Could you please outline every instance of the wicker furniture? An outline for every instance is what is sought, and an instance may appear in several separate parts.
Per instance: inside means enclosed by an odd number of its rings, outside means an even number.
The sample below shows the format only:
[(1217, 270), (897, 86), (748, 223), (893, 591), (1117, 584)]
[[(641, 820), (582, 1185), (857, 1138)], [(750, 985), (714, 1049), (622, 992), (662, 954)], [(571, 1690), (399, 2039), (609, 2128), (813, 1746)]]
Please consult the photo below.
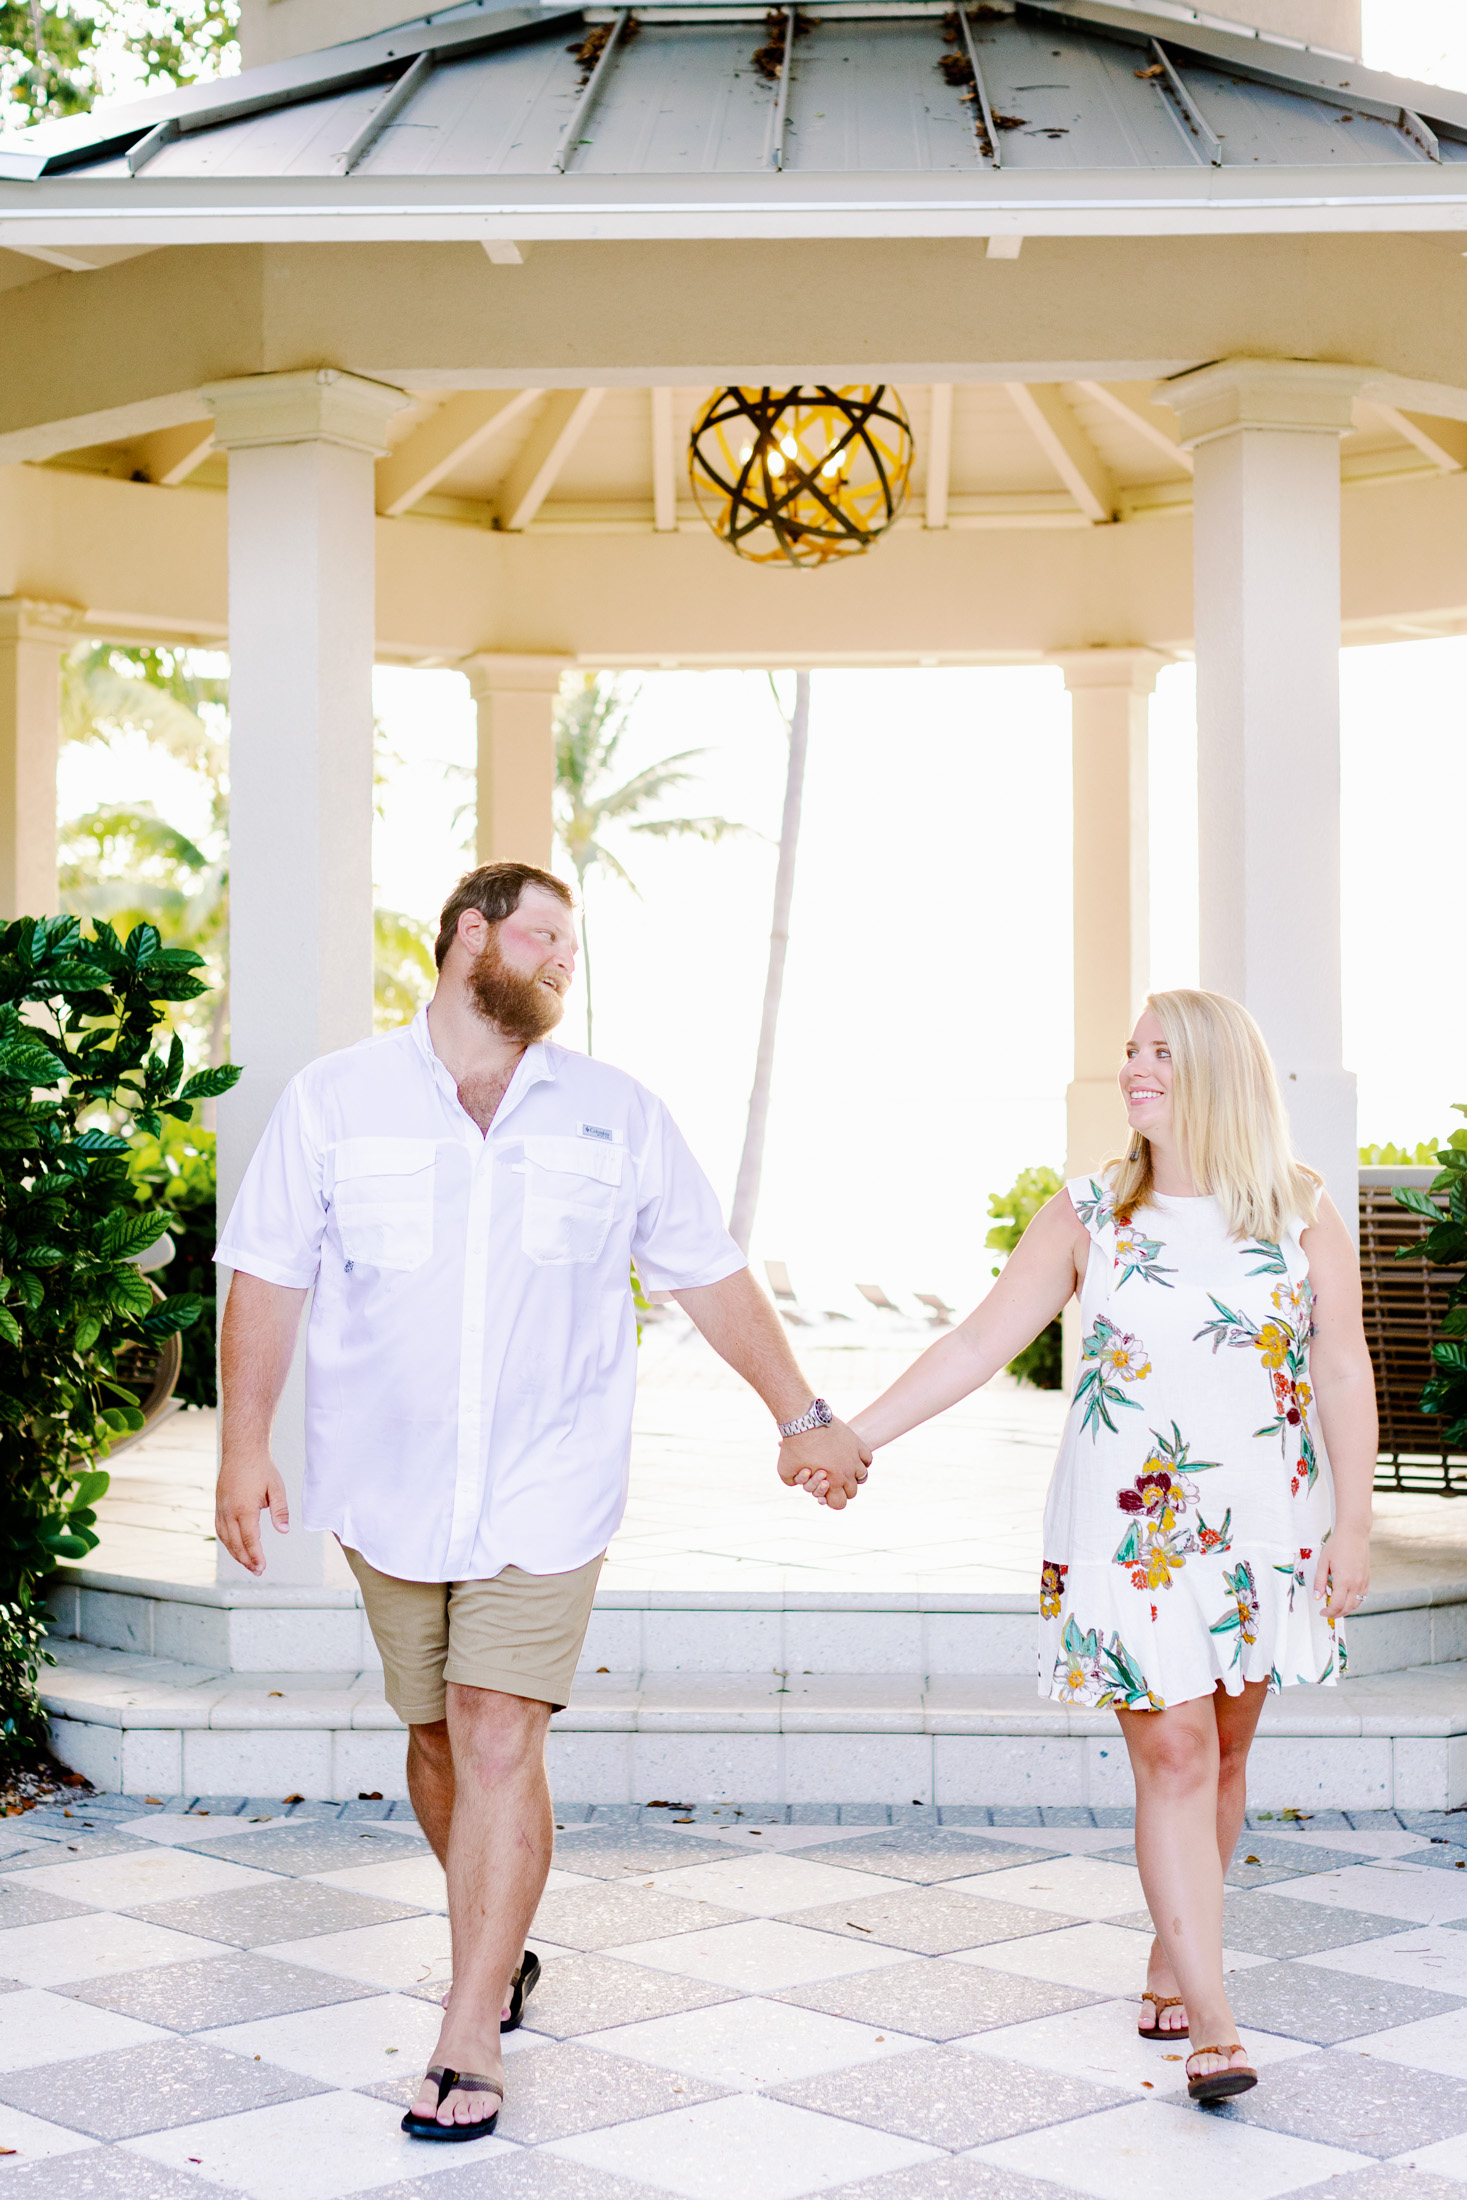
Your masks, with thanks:
[(1392, 1195), (1397, 1184), (1428, 1189), (1436, 1172), (1425, 1168), (1361, 1168), (1359, 1188), (1360, 1249), (1366, 1334), (1374, 1365), (1380, 1425), (1380, 1448), (1376, 1487), (1467, 1496), (1467, 1453), (1445, 1446), (1443, 1418), (1422, 1415), (1417, 1401), (1432, 1369), (1429, 1344), (1439, 1331), (1458, 1272), (1415, 1260), (1397, 1261), (1396, 1249), (1418, 1243), (1426, 1227), (1422, 1220), (1396, 1204)]

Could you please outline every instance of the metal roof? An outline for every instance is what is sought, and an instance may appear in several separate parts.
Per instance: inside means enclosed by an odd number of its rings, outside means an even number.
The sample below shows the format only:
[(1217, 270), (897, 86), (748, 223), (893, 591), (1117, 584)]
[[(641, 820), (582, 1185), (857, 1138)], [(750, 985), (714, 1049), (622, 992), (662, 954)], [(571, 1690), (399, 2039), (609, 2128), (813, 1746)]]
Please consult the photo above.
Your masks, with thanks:
[(1382, 76), (1352, 61), (1242, 30), (1182, 7), (1148, 10), (1090, 0), (1007, 0), (955, 10), (940, 0), (810, 0), (802, 8), (711, 4), (494, 8), (474, 0), (400, 29), (166, 97), (43, 126), (0, 146), (0, 243), (16, 216), (97, 212), (142, 238), (136, 218), (250, 206), (258, 217), (410, 209), (625, 212), (632, 206), (732, 209), (807, 204), (816, 178), (832, 205), (856, 179), (878, 179), (894, 207), (1061, 207), (1074, 200), (1275, 205), (1366, 200), (1415, 225), (1425, 203), (1457, 222), (1467, 201), (1467, 97)]

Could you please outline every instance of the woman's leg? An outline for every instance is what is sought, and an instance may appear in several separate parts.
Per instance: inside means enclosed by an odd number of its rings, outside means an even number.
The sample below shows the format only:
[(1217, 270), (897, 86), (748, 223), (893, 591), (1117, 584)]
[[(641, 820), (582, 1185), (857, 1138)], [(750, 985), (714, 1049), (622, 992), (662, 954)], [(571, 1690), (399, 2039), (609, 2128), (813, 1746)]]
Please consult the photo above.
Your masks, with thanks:
[[(1246, 1683), (1240, 1696), (1230, 1697), (1219, 1682), (1212, 1699), (1219, 1740), (1217, 1840), (1221, 1869), (1225, 1878), (1241, 1832), (1246, 1808), (1246, 1770), (1248, 1753), (1267, 1694), (1267, 1683)], [(1177, 1981), (1159, 1939), (1154, 1939), (1148, 1964), (1147, 1988), (1164, 1999), (1178, 1993)], [(1143, 2004), (1141, 2029), (1182, 2032), (1189, 2027), (1185, 2005), (1156, 2011)]]
[[(1195, 2056), (1199, 2044), (1230, 2047), (1239, 2037), (1222, 1980), (1222, 1879), (1217, 1842), (1220, 1746), (1213, 1700), (1207, 1696), (1155, 1712), (1117, 1712), (1128, 1749), (1136, 1785), (1136, 1849), (1139, 1871), (1162, 1950), (1185, 2000)], [(1197, 2074), (1227, 2066), (1221, 2059), (1203, 2058)]]
[(1219, 1742), (1219, 1769), (1217, 1839), (1223, 1874), (1228, 1870), (1242, 1830), (1246, 1808), (1246, 1774), (1248, 1754), (1268, 1692), (1267, 1682), (1246, 1683), (1240, 1696), (1228, 1696), (1219, 1685), (1213, 1699)]

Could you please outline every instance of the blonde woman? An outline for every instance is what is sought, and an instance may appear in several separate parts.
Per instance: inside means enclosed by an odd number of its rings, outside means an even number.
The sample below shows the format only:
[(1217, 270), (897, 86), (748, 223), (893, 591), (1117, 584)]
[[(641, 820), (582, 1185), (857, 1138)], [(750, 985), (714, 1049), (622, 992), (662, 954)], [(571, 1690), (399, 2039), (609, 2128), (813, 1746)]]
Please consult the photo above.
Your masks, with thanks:
[(1247, 1755), (1268, 1688), (1333, 1682), (1346, 1665), (1342, 1620), (1366, 1595), (1377, 1412), (1352, 1238), (1316, 1174), (1295, 1160), (1274, 1068), (1257, 1024), (1237, 1002), (1212, 992), (1172, 991), (1150, 996), (1119, 1070), (1132, 1135), (1124, 1159), (1058, 1193), (1035, 1218), (989, 1296), (850, 1424), (871, 1447), (883, 1446), (981, 1386), (1079, 1295), (1083, 1354), (1047, 1504), (1040, 1600), (1040, 1694), (1117, 1713), (1135, 1774), (1137, 1863), (1156, 1931), (1142, 2003), (1142, 2037), (1193, 2042), (1186, 2068), (1192, 2098), (1213, 2102), (1255, 2085), (1225, 1992), (1222, 1958), (1223, 1879), (1244, 1821)]

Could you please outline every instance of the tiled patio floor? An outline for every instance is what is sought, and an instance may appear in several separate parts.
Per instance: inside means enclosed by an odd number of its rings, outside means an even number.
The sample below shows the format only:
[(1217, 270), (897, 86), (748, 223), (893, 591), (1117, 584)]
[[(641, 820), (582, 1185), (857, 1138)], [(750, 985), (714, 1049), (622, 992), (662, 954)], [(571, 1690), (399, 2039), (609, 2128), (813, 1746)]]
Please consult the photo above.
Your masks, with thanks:
[(1303, 1826), (1257, 1816), (1240, 1848), (1225, 1923), (1235, 2002), (1261, 2082), (1223, 2111), (1198, 2111), (1185, 2100), (1181, 2053), (1134, 2036), (1148, 1933), (1123, 1812), (837, 1809), (770, 1810), (580, 1807), (562, 1814), (555, 1869), (536, 1928), (545, 1975), (509, 2057), (509, 2097), (496, 2136), (467, 2148), (428, 2148), (399, 2134), (398, 2115), (431, 2046), (449, 1963), (441, 1877), (403, 1806), (106, 1797), (0, 1827), (0, 2147), (10, 2200), (216, 2200), (221, 2191), (266, 2200), (446, 2200), (503, 2194), (505, 2200), (790, 2200), (815, 2191), (853, 2200), (1127, 2200), (1150, 2191), (1199, 2200), (1328, 2193), (1331, 2200), (1446, 2200), (1467, 2190), (1467, 1814), (1321, 1814)]

